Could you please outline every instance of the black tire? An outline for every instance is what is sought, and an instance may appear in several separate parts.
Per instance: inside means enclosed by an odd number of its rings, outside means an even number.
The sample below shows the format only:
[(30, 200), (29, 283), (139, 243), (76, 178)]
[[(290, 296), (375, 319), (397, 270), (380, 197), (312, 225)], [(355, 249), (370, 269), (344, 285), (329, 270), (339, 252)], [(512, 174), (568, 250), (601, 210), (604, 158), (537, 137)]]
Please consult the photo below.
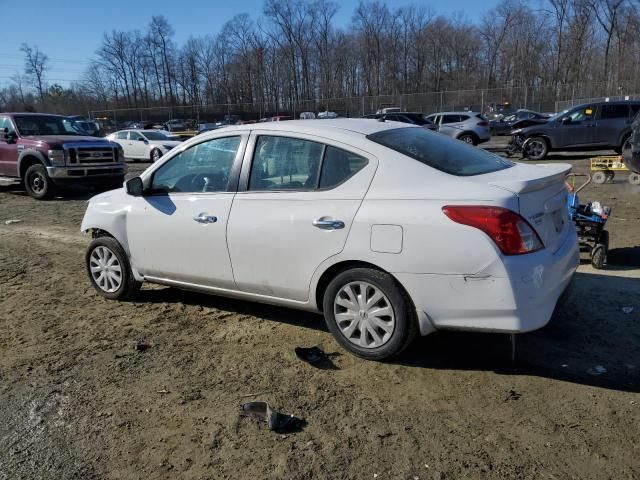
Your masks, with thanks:
[(24, 176), (24, 187), (28, 194), (35, 199), (40, 200), (50, 199), (54, 195), (55, 188), (52, 181), (48, 175), (45, 167), (41, 164), (34, 164), (27, 169)]
[(162, 153), (159, 149), (155, 148), (151, 151), (150, 156), (150, 160), (153, 164), (154, 163), (162, 157)]
[(607, 171), (606, 174), (606, 183), (613, 183), (613, 181), (615, 177), (615, 172), (613, 171)]
[[(340, 345), (351, 353), (362, 358), (373, 360), (383, 360), (400, 354), (414, 339), (418, 332), (418, 324), (415, 311), (409, 298), (393, 277), (387, 273), (367, 268), (354, 268), (340, 273), (330, 282), (325, 291), (323, 301), (323, 308), (325, 320), (329, 329)], [(363, 347), (351, 342), (341, 330), (336, 319), (334, 302), (342, 289), (354, 282), (365, 282), (376, 289), (383, 293), (386, 298), (379, 300), (383, 302), (388, 302), (395, 318), (395, 324), (389, 338), (379, 346)], [(366, 318), (360, 320), (351, 320), (363, 322)], [(357, 327), (355, 331), (361, 331)], [(380, 304), (376, 303), (372, 307)], [(374, 338), (369, 334), (370, 338)]]
[(594, 269), (603, 269), (606, 263), (607, 249), (605, 245), (598, 243), (593, 249), (591, 253), (591, 263)]
[[(134, 278), (129, 260), (121, 245), (112, 237), (103, 236), (94, 239), (89, 245), (85, 257), (85, 262), (88, 276), (92, 285), (99, 294), (108, 299), (121, 300), (127, 299), (133, 296), (141, 287), (141, 283)], [(96, 258), (91, 256), (100, 248), (105, 248), (113, 254), (116, 258), (120, 269), (121, 279), (118, 287), (111, 290), (107, 290), (98, 284), (92, 272), (92, 267), (100, 266), (95, 262)]]
[(543, 160), (547, 155), (549, 151), (549, 145), (547, 141), (544, 137), (532, 137), (526, 141), (526, 144), (523, 149), (523, 155), (532, 160)]
[(465, 133), (458, 137), (458, 141), (459, 140), (471, 145), (477, 145), (477, 140), (476, 138), (473, 134)]
[(592, 176), (592, 181), (597, 184), (603, 184), (606, 182), (607, 178), (607, 174), (603, 171), (596, 171)]

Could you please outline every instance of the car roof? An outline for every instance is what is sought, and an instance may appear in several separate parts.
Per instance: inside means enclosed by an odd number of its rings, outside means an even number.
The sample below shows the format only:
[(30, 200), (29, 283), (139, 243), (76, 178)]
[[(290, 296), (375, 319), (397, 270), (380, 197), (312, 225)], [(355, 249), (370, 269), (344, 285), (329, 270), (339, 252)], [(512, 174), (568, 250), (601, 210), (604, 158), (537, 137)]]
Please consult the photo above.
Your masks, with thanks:
[(365, 135), (369, 135), (380, 131), (401, 128), (420, 128), (409, 124), (401, 124), (398, 122), (374, 122), (370, 119), (352, 118), (340, 118), (338, 119), (291, 120), (284, 122), (269, 122), (229, 126), (216, 130), (218, 132), (261, 130), (276, 131), (283, 131), (295, 133), (302, 133), (315, 134), (319, 136), (330, 136), (338, 133), (343, 134), (349, 132)]
[(40, 116), (52, 116), (57, 117), (68, 118), (70, 117), (62, 115), (54, 114), (43, 113), (21, 112), (0, 112), (0, 115), (4, 115), (15, 116), (19, 115)]
[(472, 115), (477, 114), (480, 112), (466, 111), (447, 111), (445, 112), (436, 112), (429, 115), (430, 116), (438, 114), (444, 115), (447, 114), (458, 114), (463, 115), (461, 114), (468, 115)]

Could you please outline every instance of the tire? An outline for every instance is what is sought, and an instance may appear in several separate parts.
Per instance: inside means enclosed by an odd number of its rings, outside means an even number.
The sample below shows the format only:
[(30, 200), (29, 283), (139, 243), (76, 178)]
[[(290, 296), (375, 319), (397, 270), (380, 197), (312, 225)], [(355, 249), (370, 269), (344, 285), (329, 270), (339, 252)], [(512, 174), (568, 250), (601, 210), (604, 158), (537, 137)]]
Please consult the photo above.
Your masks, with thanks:
[(471, 145), (477, 145), (477, 141), (474, 135), (464, 133), (457, 139)]
[(615, 177), (615, 172), (613, 171), (607, 171), (606, 174), (606, 183), (613, 183), (613, 181)]
[(155, 148), (151, 151), (150, 156), (150, 160), (153, 164), (154, 163), (162, 157), (162, 153), (159, 149)]
[(50, 199), (54, 195), (55, 188), (44, 166), (40, 164), (34, 164), (27, 169), (24, 176), (24, 187), (28, 194), (35, 199), (40, 200)]
[[(85, 257), (87, 272), (91, 283), (98, 293), (107, 299), (122, 300), (132, 297), (141, 287), (141, 283), (135, 279), (127, 256), (120, 244), (113, 237), (103, 236), (95, 239), (89, 244)], [(97, 272), (91, 272), (95, 268), (101, 268)], [(117, 267), (121, 271), (118, 279)], [(116, 260), (111, 260), (114, 256)], [(104, 278), (99, 276), (104, 274)]]
[(633, 185), (640, 185), (640, 174), (636, 173), (631, 173), (628, 178), (628, 182)]
[[(400, 354), (414, 339), (418, 332), (418, 322), (410, 299), (392, 276), (384, 272), (367, 268), (355, 268), (338, 274), (327, 286), (323, 300), (324, 317), (330, 331), (343, 348), (359, 357), (372, 360), (383, 360)], [(365, 299), (371, 300), (375, 296), (380, 296), (378, 301), (363, 309), (357, 299), (362, 293), (361, 285), (366, 290)], [(386, 312), (382, 315), (376, 316), (370, 315), (373, 310)], [(366, 326), (364, 333), (359, 329), (362, 325)], [(348, 309), (345, 305), (352, 305), (353, 309)], [(350, 323), (348, 316), (353, 312)], [(375, 323), (370, 319), (377, 318)], [(337, 319), (337, 314), (342, 317)]]
[(606, 262), (607, 250), (605, 246), (601, 244), (597, 244), (593, 249), (591, 253), (591, 263), (594, 269), (603, 269)]
[(526, 141), (526, 144), (523, 149), (523, 154), (528, 158), (532, 160), (543, 160), (547, 155), (549, 151), (549, 145), (547, 141), (544, 137), (532, 137)]
[(607, 174), (603, 171), (597, 171), (593, 174), (592, 179), (592, 181), (597, 184), (603, 184), (606, 182), (607, 178)]
[(631, 137), (631, 134), (627, 134), (622, 141), (619, 147), (614, 148), (614, 150), (618, 155), (623, 154), (624, 150), (631, 149), (631, 145), (630, 141)]

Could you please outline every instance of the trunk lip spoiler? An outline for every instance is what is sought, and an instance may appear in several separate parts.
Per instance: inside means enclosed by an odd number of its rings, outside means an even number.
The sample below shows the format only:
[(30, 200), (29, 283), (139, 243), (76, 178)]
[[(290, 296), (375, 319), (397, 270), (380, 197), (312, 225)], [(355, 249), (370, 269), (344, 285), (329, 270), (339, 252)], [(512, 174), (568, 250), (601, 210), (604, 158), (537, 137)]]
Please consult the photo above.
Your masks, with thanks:
[(510, 178), (498, 179), (489, 180), (487, 183), (492, 186), (504, 189), (518, 195), (525, 193), (541, 190), (560, 181), (564, 184), (564, 179), (571, 170), (573, 165), (562, 163), (556, 163), (552, 164), (544, 164), (526, 165), (536, 167), (540, 176), (529, 178)]

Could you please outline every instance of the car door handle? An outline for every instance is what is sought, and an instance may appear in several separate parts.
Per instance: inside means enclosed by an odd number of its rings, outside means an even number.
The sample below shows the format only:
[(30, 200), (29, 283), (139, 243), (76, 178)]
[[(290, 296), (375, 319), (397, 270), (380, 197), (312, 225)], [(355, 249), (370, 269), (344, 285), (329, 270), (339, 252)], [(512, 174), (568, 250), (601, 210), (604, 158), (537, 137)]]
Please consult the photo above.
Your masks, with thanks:
[(194, 217), (193, 216), (193, 220), (199, 223), (207, 224), (210, 223), (215, 223), (217, 222), (217, 218), (216, 216), (208, 215), (205, 213), (201, 213)]
[(322, 218), (312, 221), (312, 225), (320, 229), (326, 230), (330, 230), (343, 229), (345, 226), (345, 222), (338, 220), (327, 219), (326, 217), (320, 217)]

